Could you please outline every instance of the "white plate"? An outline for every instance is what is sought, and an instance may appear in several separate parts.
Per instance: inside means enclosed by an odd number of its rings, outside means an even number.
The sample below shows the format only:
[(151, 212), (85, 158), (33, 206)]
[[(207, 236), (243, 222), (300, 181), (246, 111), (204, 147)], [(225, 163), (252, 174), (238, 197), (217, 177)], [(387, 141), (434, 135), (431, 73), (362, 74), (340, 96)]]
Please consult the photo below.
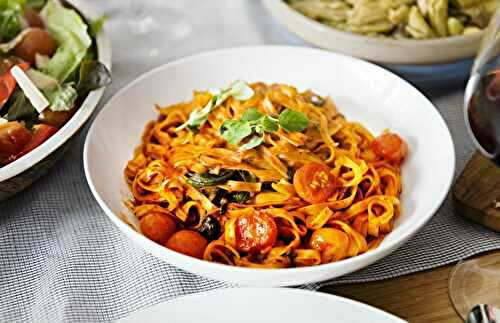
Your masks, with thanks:
[(211, 291), (182, 297), (141, 310), (116, 323), (191, 323), (197, 322), (210, 323), (245, 323), (268, 322), (277, 323), (284, 322), (288, 323), (331, 322), (354, 323), (404, 323), (405, 321), (387, 313), (367, 305), (344, 298), (327, 294), (296, 289), (280, 288), (239, 288)]
[[(87, 135), (84, 151), (84, 166), (90, 188), (102, 208), (119, 229), (135, 243), (159, 258), (180, 268), (206, 277), (245, 285), (272, 286), (296, 285), (320, 281), (340, 276), (358, 270), (390, 254), (416, 233), (434, 214), (447, 194), (454, 174), (455, 160), (454, 146), (447, 126), (432, 104), (420, 93), (405, 81), (378, 66), (349, 57), (311, 48), (276, 46), (263, 46), (221, 50), (189, 57), (160, 67), (144, 75), (115, 95), (100, 112)], [(277, 269), (257, 269), (234, 267), (203, 261), (174, 252), (146, 238), (124, 222), (118, 215), (122, 214), (137, 222), (124, 204), (124, 200), (131, 196), (124, 180), (123, 169), (131, 158), (147, 122), (156, 118), (155, 103), (166, 105), (190, 99), (194, 89), (210, 89), (224, 86), (236, 79), (241, 79), (249, 81), (280, 82), (294, 85), (303, 90), (312, 89), (322, 95), (331, 95), (339, 109), (348, 119), (359, 121), (377, 135), (387, 128), (397, 132), (408, 142), (410, 153), (403, 166), (402, 177), (404, 191), (401, 197), (402, 214), (396, 222), (395, 228), (375, 250), (356, 257), (325, 265), (301, 268)]]
[(320, 23), (307, 17), (293, 9), (282, 0), (263, 0), (265, 7), (278, 21), (299, 37), (317, 46), (338, 52), (373, 61), (378, 63), (412, 65), (428, 64), (426, 65), (455, 62), (475, 55), (479, 47), (483, 32), (475, 34), (424, 40), (379, 38), (360, 35), (336, 29)]

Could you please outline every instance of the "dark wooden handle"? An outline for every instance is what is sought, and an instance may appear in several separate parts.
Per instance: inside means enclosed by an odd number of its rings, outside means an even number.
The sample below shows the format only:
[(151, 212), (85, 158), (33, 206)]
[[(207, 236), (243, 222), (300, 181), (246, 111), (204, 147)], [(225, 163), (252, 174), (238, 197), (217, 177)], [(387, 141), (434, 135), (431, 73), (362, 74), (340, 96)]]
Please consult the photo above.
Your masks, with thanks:
[(500, 168), (493, 163), (478, 152), (476, 152), (472, 157), (461, 174), (456, 181), (453, 188), (453, 194), (456, 210), (462, 215), (493, 230), (500, 232)]

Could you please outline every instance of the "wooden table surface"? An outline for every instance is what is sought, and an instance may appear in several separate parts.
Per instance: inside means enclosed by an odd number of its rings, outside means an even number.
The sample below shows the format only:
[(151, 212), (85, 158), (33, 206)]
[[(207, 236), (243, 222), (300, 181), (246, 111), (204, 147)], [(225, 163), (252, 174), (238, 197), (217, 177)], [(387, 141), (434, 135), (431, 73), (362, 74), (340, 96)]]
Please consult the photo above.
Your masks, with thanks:
[(393, 279), (385, 280), (378, 282), (333, 286), (325, 287), (321, 291), (334, 294), (363, 302), (393, 314), (406, 320), (413, 323), (432, 323), (436, 322), (455, 323), (463, 322), (454, 310), (448, 295), (448, 282), (449, 274), (454, 265), (450, 265), (431, 270), (413, 274)]

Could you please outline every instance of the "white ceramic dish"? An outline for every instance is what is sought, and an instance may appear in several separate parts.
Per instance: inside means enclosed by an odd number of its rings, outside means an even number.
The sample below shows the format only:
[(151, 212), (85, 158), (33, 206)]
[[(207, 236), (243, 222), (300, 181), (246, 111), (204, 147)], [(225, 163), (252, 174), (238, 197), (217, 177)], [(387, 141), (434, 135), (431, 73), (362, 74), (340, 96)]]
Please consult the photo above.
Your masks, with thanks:
[(303, 39), (319, 47), (380, 63), (405, 65), (438, 64), (454, 62), (474, 56), (479, 47), (483, 32), (472, 35), (441, 38), (426, 40), (417, 40), (405, 39), (401, 40), (377, 38), (359, 35), (335, 29), (311, 19), (294, 10), (282, 0), (263, 0), (265, 7), (277, 20), (291, 31)]
[(226, 323), (285, 322), (289, 323), (324, 322), (358, 323), (362, 322), (379, 323), (404, 323), (405, 321), (385, 312), (367, 305), (337, 296), (297, 289), (279, 288), (240, 288), (218, 290), (185, 296), (144, 309), (134, 313), (128, 317), (118, 321), (117, 323), (190, 323), (194, 322), (215, 323)]
[[(378, 66), (349, 57), (320, 50), (300, 47), (264, 46), (221, 50), (189, 57), (160, 67), (144, 75), (120, 91), (110, 100), (97, 117), (88, 134), (84, 150), (84, 166), (89, 186), (100, 205), (117, 227), (136, 244), (163, 260), (193, 273), (219, 280), (246, 285), (273, 286), (296, 285), (320, 281), (336, 277), (358, 270), (390, 254), (412, 236), (429, 220), (445, 198), (452, 180), (455, 164), (454, 146), (447, 126), (432, 104), (420, 93), (405, 81)], [(123, 170), (128, 160), (132, 157), (134, 148), (139, 144), (142, 132), (147, 122), (156, 118), (155, 103), (166, 105), (190, 99), (193, 90), (222, 87), (236, 79), (241, 79), (249, 81), (280, 82), (294, 85), (303, 90), (311, 88), (321, 95), (331, 95), (342, 113), (349, 119), (359, 121), (376, 134), (388, 128), (400, 134), (409, 143), (410, 153), (403, 167), (402, 215), (396, 223), (394, 231), (375, 250), (353, 258), (334, 263), (312, 267), (274, 270), (233, 267), (199, 260), (177, 253), (151, 241), (122, 221), (119, 215), (128, 216), (129, 220), (137, 222), (125, 206), (123, 201), (131, 196), (123, 176)]]
[[(0, 168), (0, 192), (4, 181), (7, 181), (24, 172), (49, 156), (65, 143), (84, 125), (95, 109), (104, 92), (104, 88), (91, 92), (89, 94), (72, 118), (52, 137), (34, 150), (9, 165)], [(98, 60), (111, 69), (111, 46), (105, 32), (100, 32), (96, 39), (98, 55)], [(67, 2), (79, 10), (88, 20), (96, 19), (100, 16), (88, 5), (88, 2), (81, 0), (71, 0)], [(0, 201), (2, 195), (0, 193)]]

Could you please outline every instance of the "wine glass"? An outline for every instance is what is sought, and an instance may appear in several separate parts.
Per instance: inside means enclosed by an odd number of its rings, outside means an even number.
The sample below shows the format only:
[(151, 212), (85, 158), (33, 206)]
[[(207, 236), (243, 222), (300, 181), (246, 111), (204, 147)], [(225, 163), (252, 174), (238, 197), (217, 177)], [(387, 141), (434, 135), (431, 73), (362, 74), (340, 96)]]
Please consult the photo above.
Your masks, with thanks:
[[(475, 60), (467, 86), (464, 101), (465, 122), (474, 144), (483, 155), (500, 166), (500, 31), (500, 9), (492, 19), (483, 39), (479, 52)], [(449, 293), (452, 304), (463, 320), (474, 321), (479, 317), (487, 323), (487, 317), (495, 314), (495, 307), (500, 308), (500, 253), (495, 253), (484, 257), (460, 261), (450, 273), (449, 284)], [(479, 304), (487, 304), (492, 306), (475, 306)]]

